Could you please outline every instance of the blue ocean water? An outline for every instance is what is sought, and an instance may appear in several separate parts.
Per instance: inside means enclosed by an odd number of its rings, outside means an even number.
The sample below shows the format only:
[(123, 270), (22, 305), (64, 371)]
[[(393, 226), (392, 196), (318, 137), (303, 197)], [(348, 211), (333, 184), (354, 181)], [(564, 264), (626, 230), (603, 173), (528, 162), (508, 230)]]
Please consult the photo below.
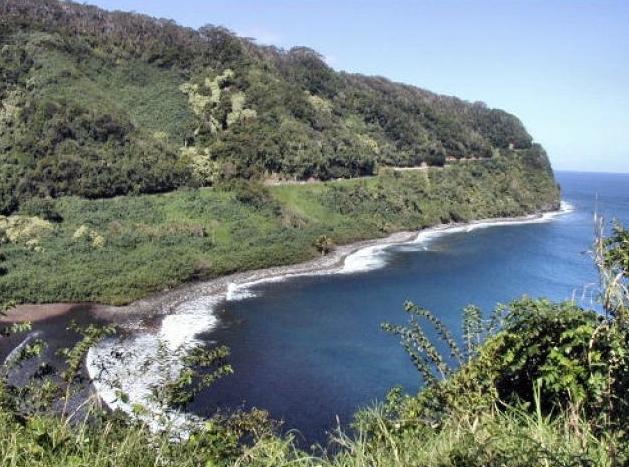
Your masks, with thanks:
[(335, 428), (337, 423), (348, 424), (356, 410), (383, 398), (391, 386), (400, 385), (410, 393), (421, 388), (421, 380), (395, 337), (381, 332), (380, 325), (384, 321), (403, 323), (408, 319), (402, 307), (407, 298), (433, 311), (455, 331), (460, 327), (460, 311), (466, 304), (477, 304), (487, 312), (498, 302), (504, 303), (523, 295), (561, 300), (575, 298), (586, 306), (591, 303), (596, 274), (587, 253), (593, 238), (593, 213), (595, 209), (608, 220), (615, 217), (629, 225), (629, 175), (558, 172), (556, 177), (562, 188), (562, 198), (575, 209), (547, 223), (498, 226), (442, 236), (425, 245), (392, 247), (385, 251), (386, 266), (368, 272), (301, 277), (256, 286), (256, 297), (228, 302), (220, 313), (220, 325), (202, 338), (208, 341), (228, 345), (235, 374), (220, 381), (199, 397), (191, 409), (198, 414), (211, 415), (219, 407), (266, 408), (274, 418), (284, 420), (284, 429), (296, 429), (307, 443), (326, 441), (326, 432)]

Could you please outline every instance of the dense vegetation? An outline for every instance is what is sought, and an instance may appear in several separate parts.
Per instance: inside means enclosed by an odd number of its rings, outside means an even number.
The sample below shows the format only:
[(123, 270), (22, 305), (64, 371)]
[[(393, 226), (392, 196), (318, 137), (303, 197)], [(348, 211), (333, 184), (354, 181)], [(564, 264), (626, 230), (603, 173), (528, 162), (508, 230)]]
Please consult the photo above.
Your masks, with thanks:
[[(175, 443), (180, 432), (150, 432), (146, 425), (93, 409), (89, 413), (63, 410), (61, 415), (50, 414), (49, 407), (27, 402), (46, 400), (42, 395), (70, 393), (64, 389), (78, 377), (81, 358), (88, 346), (109, 330), (90, 328), (83, 331), (84, 339), (74, 348), (64, 352), (67, 367), (55, 377), (54, 369), (39, 373), (33, 383), (23, 390), (10, 384), (6, 365), (0, 373), (0, 463), (12, 466), (41, 465), (103, 466), (131, 465), (146, 466), (176, 465), (331, 466), (441, 466), (534, 465), (563, 466), (620, 466), (629, 463), (629, 440), (626, 428), (629, 376), (629, 325), (627, 321), (629, 302), (626, 230), (618, 225), (609, 239), (598, 239), (593, 254), (601, 276), (600, 299), (604, 314), (582, 309), (573, 302), (558, 303), (524, 298), (498, 308), (486, 319), (478, 308), (471, 306), (464, 310), (462, 346), (431, 312), (409, 302), (405, 307), (412, 319), (408, 325), (384, 325), (385, 329), (399, 336), (428, 386), (417, 395), (405, 395), (393, 389), (385, 403), (356, 414), (354, 437), (339, 432), (332, 436), (330, 450), (310, 454), (296, 448), (291, 435), (279, 436), (264, 412), (256, 411), (215, 416)], [(444, 348), (426, 337), (426, 326), (434, 327), (451, 355), (442, 355), (438, 349)], [(37, 356), (39, 342), (24, 348), (11, 364)], [(2, 335), (23, 331), (26, 326), (4, 329)], [(186, 385), (169, 385), (185, 392)]]
[[(319, 256), (323, 246), (377, 237), (405, 229), (412, 230), (435, 224), (483, 218), (518, 215), (555, 206), (557, 194), (552, 178), (528, 169), (525, 161), (517, 162), (515, 155), (509, 159), (499, 157), (470, 166), (457, 165), (421, 172), (388, 172), (372, 178), (311, 184), (272, 186), (240, 182), (208, 189), (183, 189), (168, 194), (131, 196), (100, 200), (92, 200), (70, 197), (25, 203), (15, 215), (0, 219), (0, 242), (5, 242), (4, 274), (0, 275), (0, 296), (20, 302), (93, 301), (118, 304), (125, 303), (188, 280), (215, 277), (233, 272), (299, 262)], [(318, 241), (324, 235), (329, 243)]]
[(32, 197), (58, 197), (64, 195), (98, 198), (133, 193), (158, 193), (181, 187), (209, 186), (232, 178), (263, 178), (330, 179), (374, 174), (381, 166), (443, 165), (447, 159), (509, 157), (509, 147), (519, 152), (531, 169), (551, 174), (544, 150), (534, 143), (517, 118), (502, 111), (377, 78), (334, 72), (315, 51), (299, 46), (288, 51), (259, 46), (220, 27), (208, 26), (195, 31), (172, 23), (131, 13), (107, 12), (94, 7), (53, 0), (0, 0), (0, 213), (11, 213)]
[[(164, 20), (54, 0), (0, 0), (0, 244), (7, 243), (0, 265), (0, 296), (21, 302), (94, 301), (122, 304), (187, 280), (300, 261), (331, 251), (332, 245), (381, 236), (394, 231), (488, 217), (521, 215), (558, 206), (558, 193), (546, 155), (513, 115), (386, 80), (335, 72), (312, 50), (300, 47), (287, 51), (260, 46), (221, 27), (207, 26), (195, 31)], [(321, 181), (361, 176), (365, 178), (304, 185), (275, 184), (282, 181), (313, 179)], [(415, 173), (395, 173), (390, 166), (416, 166), (431, 165)]]

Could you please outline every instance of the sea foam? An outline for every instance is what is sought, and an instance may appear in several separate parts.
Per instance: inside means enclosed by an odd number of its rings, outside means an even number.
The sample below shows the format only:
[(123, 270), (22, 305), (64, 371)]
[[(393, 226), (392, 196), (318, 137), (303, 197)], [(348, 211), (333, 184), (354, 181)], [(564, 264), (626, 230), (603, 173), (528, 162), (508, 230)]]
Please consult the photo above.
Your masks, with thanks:
[(387, 263), (386, 258), (386, 250), (393, 244), (385, 244), (366, 247), (358, 250), (345, 257), (343, 265), (338, 271), (339, 273), (350, 274), (368, 271), (384, 267)]
[(231, 282), (233, 283), (228, 284), (227, 289), (225, 296), (227, 301), (237, 301), (256, 297), (257, 293), (251, 289), (252, 284), (251, 282), (247, 283), (239, 284)]
[[(86, 366), (95, 388), (101, 399), (112, 410), (118, 409), (128, 414), (143, 419), (151, 429), (156, 430), (169, 426), (185, 432), (185, 425), (193, 422), (193, 417), (177, 411), (166, 411), (154, 400), (153, 390), (166, 380), (174, 378), (183, 367), (182, 358), (189, 349), (200, 343), (197, 336), (214, 328), (217, 322), (214, 310), (220, 299), (214, 296), (201, 296), (177, 305), (172, 314), (164, 316), (157, 332), (146, 331), (118, 338), (108, 338), (89, 349), (86, 359)], [(137, 407), (143, 407), (145, 415), (138, 415)]]

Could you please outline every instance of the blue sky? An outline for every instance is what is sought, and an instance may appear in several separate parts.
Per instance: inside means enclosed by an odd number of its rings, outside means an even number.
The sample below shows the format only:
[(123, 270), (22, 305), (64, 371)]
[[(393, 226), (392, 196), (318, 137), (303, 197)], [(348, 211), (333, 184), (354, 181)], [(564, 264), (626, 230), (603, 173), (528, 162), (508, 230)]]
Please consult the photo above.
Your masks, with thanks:
[(445, 94), (455, 95), (471, 101), (481, 100), (493, 107), (502, 108), (519, 116), (535, 139), (545, 146), (556, 169), (629, 172), (629, 1), (535, 0), (456, 1), (444, 0), (334, 0), (258, 0), (92, 0), (88, 2), (105, 8), (139, 12), (173, 19), (184, 25), (196, 27), (206, 24), (223, 25), (242, 35), (255, 37), (261, 42), (287, 48), (297, 45), (309, 46), (323, 54), (335, 69), (383, 76)]

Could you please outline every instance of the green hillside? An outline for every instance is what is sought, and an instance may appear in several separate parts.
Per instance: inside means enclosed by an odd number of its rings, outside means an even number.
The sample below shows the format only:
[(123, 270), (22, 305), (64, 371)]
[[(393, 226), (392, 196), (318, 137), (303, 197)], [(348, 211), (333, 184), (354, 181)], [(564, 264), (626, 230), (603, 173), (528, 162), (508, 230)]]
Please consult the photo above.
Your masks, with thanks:
[[(0, 272), (0, 298), (22, 302), (89, 301), (124, 303), (189, 280), (216, 277), (227, 273), (302, 261), (319, 255), (314, 241), (323, 234), (336, 244), (383, 236), (395, 231), (488, 217), (520, 215), (557, 207), (559, 195), (546, 154), (513, 115), (381, 78), (341, 73), (330, 69), (316, 52), (301, 46), (288, 51), (259, 46), (220, 27), (184, 28), (169, 21), (54, 0), (0, 0), (0, 242), (5, 243)], [(394, 172), (395, 167), (420, 167), (418, 171)], [(287, 184), (305, 180), (316, 182), (303, 185)]]
[(111, 13), (89, 6), (51, 0), (0, 0), (0, 212), (9, 213), (30, 197), (56, 197), (67, 195), (97, 198), (127, 194), (165, 192), (181, 187), (211, 186), (233, 178), (325, 179), (371, 175), (384, 166), (443, 165), (447, 159), (508, 157), (519, 149), (531, 170), (550, 171), (544, 149), (534, 143), (518, 119), (508, 113), (379, 78), (336, 72), (314, 51), (300, 46), (287, 51), (271, 47), (261, 47), (220, 27), (206, 26), (197, 31), (166, 21), (129, 13)]
[[(325, 235), (337, 244), (378, 237), (400, 230), (413, 230), (445, 222), (525, 214), (541, 207), (551, 208), (557, 195), (548, 178), (532, 175), (519, 164), (509, 164), (510, 177), (503, 177), (504, 167), (496, 160), (477, 165), (473, 173), (466, 166), (454, 166), (423, 172), (392, 172), (364, 180), (266, 187), (249, 183), (240, 183), (218, 188), (181, 190), (167, 194), (118, 197), (105, 200), (87, 200), (74, 197), (65, 197), (42, 205), (29, 202), (15, 215), (0, 221), (0, 235), (10, 242), (2, 248), (6, 254), (5, 275), (0, 277), (0, 299), (12, 299), (20, 302), (91, 301), (121, 304), (189, 280), (211, 278), (234, 272), (299, 262), (319, 256), (315, 243), (318, 236)], [(61, 218), (63, 222), (43, 221), (32, 214)]]

